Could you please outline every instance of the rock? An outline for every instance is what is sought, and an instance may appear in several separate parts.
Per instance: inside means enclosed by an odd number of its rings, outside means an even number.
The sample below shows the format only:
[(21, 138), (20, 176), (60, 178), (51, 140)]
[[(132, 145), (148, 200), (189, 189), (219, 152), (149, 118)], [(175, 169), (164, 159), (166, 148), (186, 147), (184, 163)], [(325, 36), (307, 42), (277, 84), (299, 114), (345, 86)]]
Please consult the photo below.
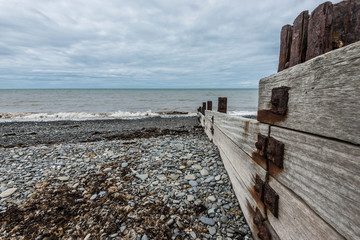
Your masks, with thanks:
[(220, 219), (222, 223), (226, 223), (228, 221), (228, 217), (224, 215), (223, 216), (222, 215)]
[(208, 183), (215, 180), (216, 179), (212, 176), (209, 177), (202, 182), (207, 183)]
[(109, 172), (113, 169), (111, 168), (106, 168), (102, 171), (107, 172)]
[(68, 181), (69, 179), (69, 177), (67, 176), (61, 176), (57, 178), (58, 180), (63, 181)]
[(211, 226), (215, 225), (215, 222), (212, 218), (208, 218), (204, 216), (201, 216), (200, 219), (201, 222), (207, 225), (211, 225)]
[(196, 198), (192, 195), (188, 195), (187, 198), (188, 201), (190, 202), (194, 200)]
[(216, 227), (212, 226), (214, 227), (208, 227), (208, 230), (210, 235), (214, 235), (216, 232)]
[(0, 198), (4, 198), (9, 196), (12, 195), (16, 190), (17, 192), (17, 188), (10, 188), (4, 191), (0, 194)]
[(215, 197), (211, 195), (212, 196), (209, 196), (206, 198), (212, 202), (216, 201), (216, 198)]
[(202, 166), (198, 164), (194, 164), (193, 166), (192, 164), (192, 168), (194, 168), (198, 170), (201, 170), (202, 168)]
[(177, 180), (178, 179), (180, 175), (176, 174), (170, 174), (169, 177), (170, 178), (174, 180)]
[(97, 194), (93, 194), (90, 198), (90, 200), (95, 200), (96, 199), (98, 195)]
[(292, 39), (293, 27), (290, 25), (286, 25), (281, 28), (280, 46), (280, 54), (279, 59), (278, 72), (279, 72), (287, 68), (288, 68), (290, 59), (290, 54)]
[(161, 181), (166, 181), (167, 179), (168, 178), (164, 175), (158, 175), (157, 178)]
[(195, 239), (196, 239), (196, 235), (195, 232), (191, 231), (189, 233), (192, 238)]
[(126, 163), (122, 163), (121, 166), (122, 168), (126, 168), (128, 165), (128, 163), (124, 162)]
[(141, 239), (142, 240), (148, 240), (149, 238), (148, 239), (147, 235), (143, 235)]
[(202, 169), (200, 172), (200, 173), (202, 176), (206, 176), (210, 174), (209, 173), (206, 169)]
[(243, 236), (247, 235), (248, 231), (246, 228), (242, 227), (238, 228), (237, 230), (235, 230)]
[(195, 180), (196, 178), (197, 177), (193, 174), (189, 174), (185, 176), (185, 180)]
[(84, 239), (85, 240), (89, 240), (91, 236), (91, 233), (90, 233), (86, 235)]
[(293, 26), (293, 30), (291, 47), (290, 54), (289, 67), (305, 62), (307, 47), (308, 24), (309, 22), (309, 15), (308, 11), (303, 11), (303, 12), (299, 14), (297, 18), (294, 21)]
[(142, 180), (146, 180), (148, 178), (148, 174), (137, 174), (136, 177)]
[(193, 187), (197, 186), (198, 184), (198, 182), (196, 181), (191, 180), (190, 182), (189, 180), (189, 184)]

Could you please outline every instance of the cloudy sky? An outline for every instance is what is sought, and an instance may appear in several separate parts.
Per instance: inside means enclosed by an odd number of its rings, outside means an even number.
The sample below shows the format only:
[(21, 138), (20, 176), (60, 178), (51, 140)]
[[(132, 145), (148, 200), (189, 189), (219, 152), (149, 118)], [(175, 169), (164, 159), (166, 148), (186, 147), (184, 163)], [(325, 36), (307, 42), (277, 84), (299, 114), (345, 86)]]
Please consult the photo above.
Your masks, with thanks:
[(257, 87), (259, 79), (276, 72), (278, 63), (280, 30), (283, 25), (291, 23), (302, 10), (312, 10), (324, 0), (215, 0), (108, 0), (104, 1), (80, 0), (0, 0), (0, 88), (226, 88)]

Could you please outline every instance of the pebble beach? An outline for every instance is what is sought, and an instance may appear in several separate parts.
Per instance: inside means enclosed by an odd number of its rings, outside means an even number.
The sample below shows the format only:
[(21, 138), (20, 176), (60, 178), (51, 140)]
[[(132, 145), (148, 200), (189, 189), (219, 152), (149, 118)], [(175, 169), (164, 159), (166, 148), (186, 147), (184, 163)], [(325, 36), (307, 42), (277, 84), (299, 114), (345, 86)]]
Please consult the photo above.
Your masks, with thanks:
[(244, 218), (217, 149), (208, 139), (199, 125), (196, 117), (176, 117), (170, 118), (151, 117), (142, 119), (128, 120), (57, 121), (49, 122), (14, 122), (0, 123), (0, 239), (185, 239), (252, 239), (250, 230)]

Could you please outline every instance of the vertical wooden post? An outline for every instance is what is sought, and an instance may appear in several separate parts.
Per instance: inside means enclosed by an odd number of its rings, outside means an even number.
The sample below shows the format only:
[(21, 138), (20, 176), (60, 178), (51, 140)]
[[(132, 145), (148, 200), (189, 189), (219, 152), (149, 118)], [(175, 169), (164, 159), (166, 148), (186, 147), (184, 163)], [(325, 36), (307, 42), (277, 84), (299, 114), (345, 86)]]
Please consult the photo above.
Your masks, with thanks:
[(207, 110), (212, 111), (212, 101), (207, 101)]
[(227, 113), (227, 98), (225, 97), (219, 97), (218, 100), (218, 112), (225, 113)]
[(206, 106), (206, 102), (203, 102), (202, 110), (202, 114), (205, 115)]

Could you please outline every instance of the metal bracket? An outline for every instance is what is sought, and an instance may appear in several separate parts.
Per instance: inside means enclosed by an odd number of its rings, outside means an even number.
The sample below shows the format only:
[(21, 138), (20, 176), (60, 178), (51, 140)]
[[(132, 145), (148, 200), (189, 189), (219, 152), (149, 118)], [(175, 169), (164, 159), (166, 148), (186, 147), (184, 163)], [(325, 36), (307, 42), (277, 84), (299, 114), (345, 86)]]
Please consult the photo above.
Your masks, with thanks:
[(286, 115), (287, 109), (287, 105), (289, 96), (288, 91), (291, 88), (282, 86), (283, 87), (273, 88), (272, 90), (271, 103), (272, 105), (271, 112), (278, 115), (282, 115), (282, 116)]
[(259, 175), (256, 174), (255, 181), (254, 189), (255, 191), (258, 195), (260, 198), (262, 202), (263, 200), (263, 196), (264, 182)]
[(284, 149), (284, 144), (281, 142), (277, 140), (272, 137), (271, 136), (268, 140), (267, 144), (266, 153), (267, 159), (268, 159), (274, 163), (274, 164), (280, 168), (283, 168)]
[(259, 151), (259, 155), (269, 160), (275, 165), (280, 168), (283, 168), (284, 150), (284, 144), (281, 142), (272, 137), (267, 137), (261, 134), (258, 134), (258, 140), (255, 144), (256, 147)]
[(266, 157), (266, 149), (267, 145), (268, 137), (265, 136), (261, 134), (258, 134), (258, 140), (255, 144), (256, 147), (259, 151), (260, 156), (267, 158)]
[(279, 202), (279, 195), (272, 189), (268, 183), (265, 183), (264, 186), (263, 190), (264, 192), (264, 202), (265, 204), (276, 218), (278, 218)]
[(258, 237), (262, 240), (271, 240), (271, 235), (267, 227), (266, 226), (265, 222), (266, 220), (262, 215), (259, 209), (257, 208), (256, 207), (255, 216), (253, 219), (254, 223), (257, 227), (259, 232), (258, 233)]
[(214, 116), (212, 116), (211, 121), (212, 124), (210, 130), (212, 135), (214, 135), (214, 126), (213, 128), (214, 122)]

